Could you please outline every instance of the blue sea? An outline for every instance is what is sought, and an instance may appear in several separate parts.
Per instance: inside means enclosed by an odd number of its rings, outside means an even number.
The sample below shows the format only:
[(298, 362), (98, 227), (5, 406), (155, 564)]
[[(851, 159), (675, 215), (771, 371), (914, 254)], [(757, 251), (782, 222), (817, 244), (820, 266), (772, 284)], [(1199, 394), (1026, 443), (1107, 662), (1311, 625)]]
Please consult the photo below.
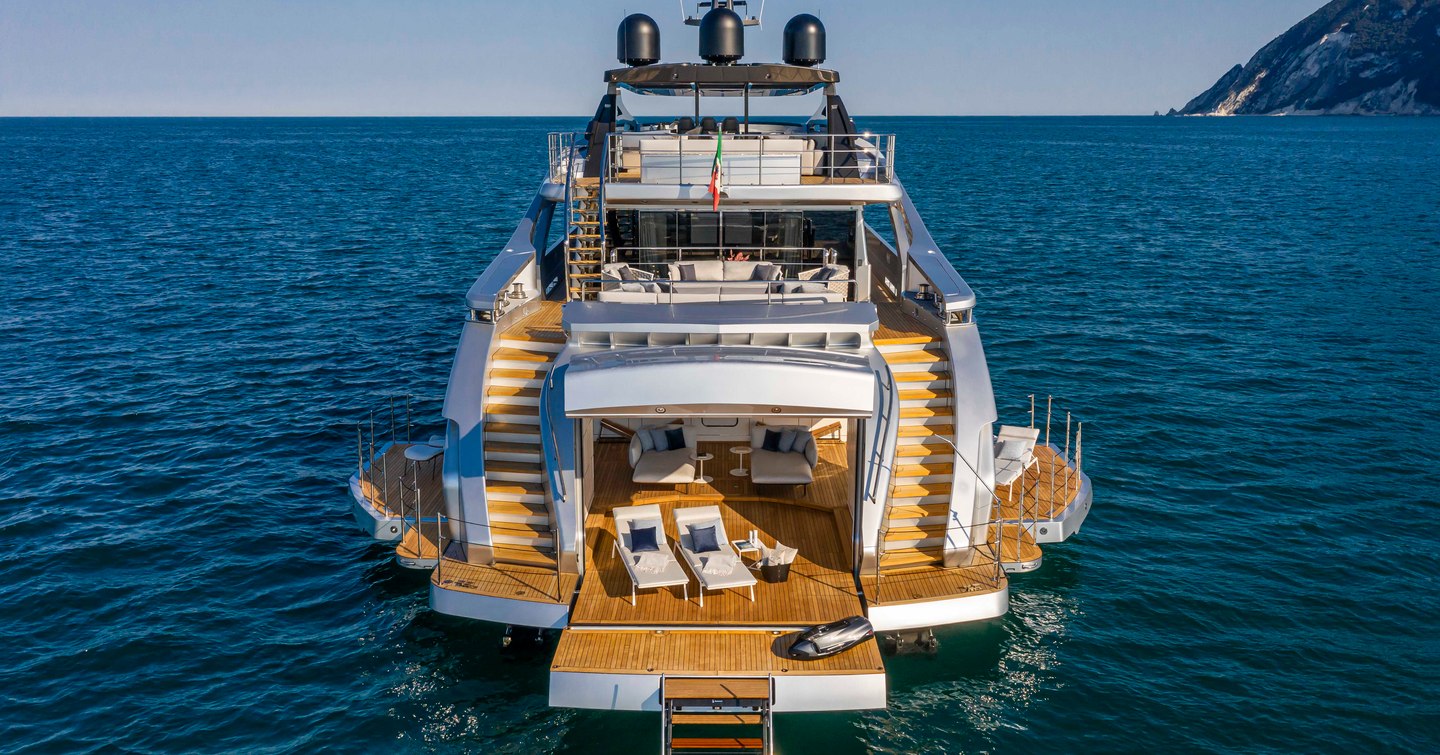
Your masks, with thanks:
[[(1097, 497), (1083, 532), (1047, 550), (1041, 571), (1013, 578), (1011, 612), (1001, 620), (940, 631), (938, 655), (891, 657), (888, 711), (780, 716), (780, 752), (1433, 752), (1440, 748), (1440, 577), (1435, 529), (1440, 507), (1440, 119), (860, 118), (862, 127), (898, 135), (897, 166), (934, 235), (972, 285), (1003, 421), (1028, 421), (1028, 394), (1050, 395), (1085, 424), (1085, 460)], [(425, 579), (403, 571), (353, 527), (345, 481), (355, 464), (354, 423), (387, 392), (441, 396), (464, 314), (463, 292), (507, 238), (540, 182), (547, 131), (581, 127), (581, 119), (8, 120), (0, 120), (0, 251), (8, 271), (0, 323), (0, 634), (0, 750), (8, 752), (647, 752), (658, 746), (659, 716), (548, 709), (546, 652), (499, 652), (500, 628), (429, 612)]]

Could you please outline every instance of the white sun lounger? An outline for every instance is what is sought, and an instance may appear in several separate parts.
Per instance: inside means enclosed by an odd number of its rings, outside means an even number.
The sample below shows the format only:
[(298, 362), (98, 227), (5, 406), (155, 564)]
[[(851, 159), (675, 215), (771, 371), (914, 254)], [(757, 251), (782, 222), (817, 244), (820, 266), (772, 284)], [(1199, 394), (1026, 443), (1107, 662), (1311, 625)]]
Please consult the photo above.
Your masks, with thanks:
[[(613, 551), (623, 560), (632, 583), (632, 606), (636, 605), (636, 590), (658, 588), (679, 585), (683, 587), (684, 597), (687, 602), (689, 577), (674, 556), (666, 537), (660, 507), (655, 504), (617, 508), (612, 511), (617, 536)], [(640, 529), (653, 525), (656, 529), (656, 538), (659, 551), (654, 560), (662, 565), (659, 571), (642, 571), (637, 567), (642, 555), (632, 552), (631, 527)]]
[[(754, 601), (754, 586), (758, 580), (740, 560), (725, 531), (719, 507), (713, 506), (677, 508), (672, 511), (682, 556), (700, 584), (699, 599), (702, 609), (704, 605), (704, 593), (707, 588), (713, 591), (724, 589), (745, 587), (749, 589), (750, 601)], [(713, 523), (716, 528), (717, 541), (722, 554), (728, 554), (735, 559), (736, 565), (730, 573), (721, 575), (704, 573), (705, 561), (714, 553), (698, 554), (693, 550), (689, 529), (693, 526), (708, 526)]]
[(1034, 451), (1039, 435), (1039, 429), (1008, 426), (1001, 426), (996, 442), (995, 481), (996, 486), (1011, 484), (1036, 462)]

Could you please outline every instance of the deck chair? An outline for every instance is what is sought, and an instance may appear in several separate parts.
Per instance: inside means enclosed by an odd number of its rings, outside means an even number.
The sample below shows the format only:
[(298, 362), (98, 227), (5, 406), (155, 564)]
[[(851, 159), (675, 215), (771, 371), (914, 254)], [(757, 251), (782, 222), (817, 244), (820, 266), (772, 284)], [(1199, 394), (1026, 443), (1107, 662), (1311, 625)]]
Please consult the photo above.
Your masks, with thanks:
[[(617, 508), (611, 513), (615, 521), (616, 535), (614, 551), (623, 561), (632, 583), (632, 606), (636, 606), (636, 590), (661, 588), (678, 585), (682, 586), (687, 603), (689, 577), (674, 556), (665, 534), (660, 507), (655, 504)], [(631, 550), (632, 543), (631, 530), (645, 528), (655, 526), (657, 543), (660, 549), (654, 557), (636, 553)], [(645, 570), (641, 559), (652, 562), (651, 570)]]
[(1021, 476), (1028, 468), (1036, 463), (1034, 451), (1039, 435), (1039, 429), (1008, 426), (1001, 426), (996, 440), (995, 473), (995, 484), (999, 486), (1011, 484)]
[[(672, 511), (681, 553), (700, 585), (699, 596), (700, 607), (704, 607), (704, 593), (707, 588), (713, 591), (724, 589), (748, 587), (750, 600), (754, 601), (754, 586), (757, 580), (753, 573), (741, 561), (725, 532), (719, 506), (677, 508)], [(719, 554), (727, 554), (734, 559), (734, 568), (727, 574), (705, 574), (706, 563), (717, 553), (697, 553), (694, 549), (690, 531), (692, 527), (706, 527), (715, 526)]]

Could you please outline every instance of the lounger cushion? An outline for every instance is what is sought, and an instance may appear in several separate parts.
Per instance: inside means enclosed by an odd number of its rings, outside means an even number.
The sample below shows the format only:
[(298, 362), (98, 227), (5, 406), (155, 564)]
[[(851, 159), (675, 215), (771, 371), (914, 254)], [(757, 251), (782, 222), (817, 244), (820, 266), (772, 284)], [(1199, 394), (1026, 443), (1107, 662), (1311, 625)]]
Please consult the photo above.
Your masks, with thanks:
[(751, 478), (755, 484), (808, 484), (813, 482), (813, 469), (804, 453), (782, 453), (758, 449), (752, 453), (752, 463)]
[(1017, 460), (1024, 459), (1028, 451), (1027, 445), (1024, 441), (1018, 440), (1007, 440), (1000, 443), (995, 456), (1000, 459), (1013, 459)]
[(631, 545), (630, 550), (637, 553), (650, 552), (654, 552), (659, 550), (655, 527), (631, 529)]
[(692, 526), (689, 530), (694, 553), (702, 553), (718, 552), (721, 550), (717, 536), (717, 527), (713, 524), (702, 526)]
[(634, 469), (632, 480), (637, 483), (658, 484), (674, 484), (694, 482), (695, 468), (688, 449), (682, 449), (666, 451), (653, 451), (642, 455)]

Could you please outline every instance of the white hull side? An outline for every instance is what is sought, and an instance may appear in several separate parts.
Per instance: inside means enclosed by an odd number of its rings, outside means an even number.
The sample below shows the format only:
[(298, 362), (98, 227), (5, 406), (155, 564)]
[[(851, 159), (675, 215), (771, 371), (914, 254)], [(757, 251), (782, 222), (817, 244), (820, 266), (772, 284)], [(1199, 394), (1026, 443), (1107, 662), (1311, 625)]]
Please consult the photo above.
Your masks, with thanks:
[(484, 596), (462, 591), (447, 589), (437, 585), (432, 581), (430, 585), (430, 607), (437, 612), (448, 615), (510, 625), (538, 628), (563, 628), (568, 624), (569, 604), (545, 603)]
[[(882, 709), (886, 707), (886, 675), (879, 673), (849, 675), (835, 674), (800, 676), (775, 675), (775, 699), (771, 709), (776, 712), (805, 712)], [(657, 674), (618, 674), (571, 672), (551, 672), (550, 678), (549, 706), (624, 711), (660, 711), (659, 696), (661, 676)]]
[(1004, 615), (1008, 610), (1008, 587), (1003, 590), (974, 596), (892, 605), (870, 605), (866, 615), (877, 632), (919, 629), (991, 619)]
[(1039, 523), (1033, 534), (1037, 544), (1049, 544), (1062, 542), (1078, 532), (1091, 508), (1093, 493), (1090, 479), (1083, 472), (1079, 473), (1081, 484), (1074, 501), (1058, 516), (1053, 519)]
[(387, 516), (378, 511), (365, 497), (362, 492), (358, 473), (351, 475), (349, 485), (353, 500), (352, 513), (359, 528), (374, 539), (381, 542), (397, 542), (401, 536), (401, 523), (398, 517)]

